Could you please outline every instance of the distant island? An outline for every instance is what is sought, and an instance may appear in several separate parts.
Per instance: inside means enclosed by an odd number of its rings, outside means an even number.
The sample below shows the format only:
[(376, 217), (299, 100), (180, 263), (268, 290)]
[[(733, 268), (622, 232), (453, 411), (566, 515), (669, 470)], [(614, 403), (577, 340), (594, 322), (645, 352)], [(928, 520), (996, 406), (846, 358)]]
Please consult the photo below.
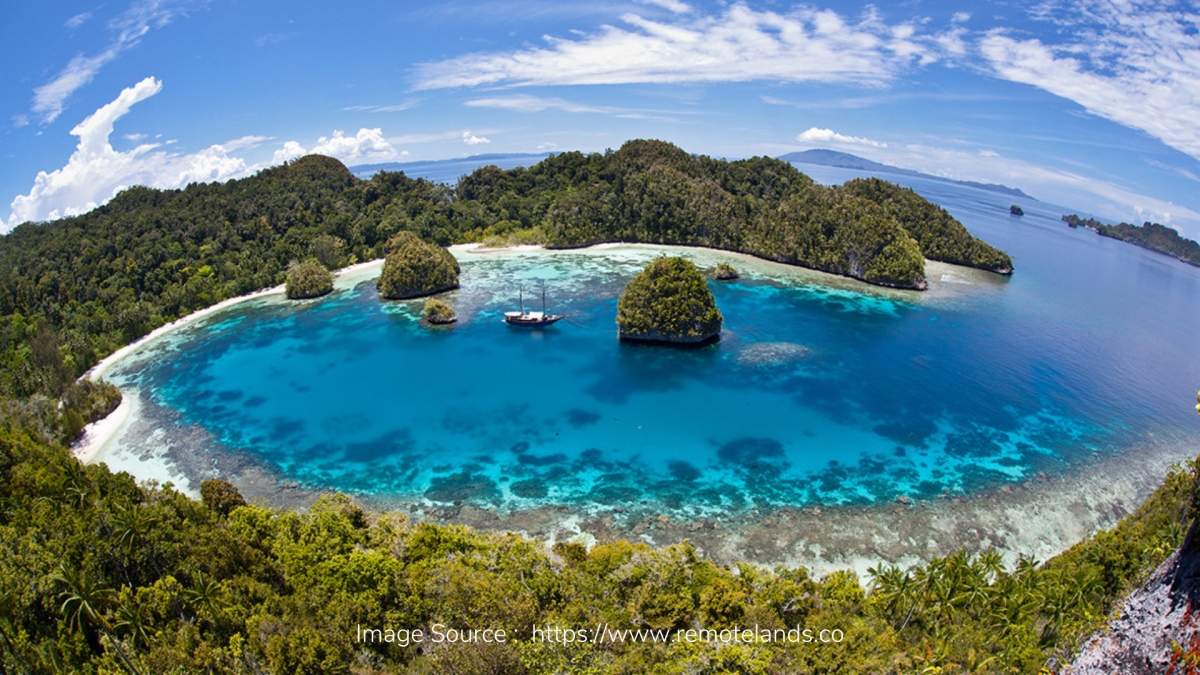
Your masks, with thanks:
[(1073, 214), (1062, 216), (1062, 220), (1074, 228), (1081, 225), (1094, 230), (1097, 234), (1128, 242), (1156, 252), (1171, 256), (1192, 265), (1200, 266), (1200, 246), (1197, 242), (1180, 236), (1177, 230), (1157, 223), (1145, 222), (1141, 227), (1124, 222), (1111, 226), (1091, 218), (1085, 219)]
[(932, 180), (975, 188), (1019, 197), (1023, 199), (1036, 200), (1018, 189), (996, 184), (956, 180), (901, 168), (876, 162), (850, 154), (826, 149), (816, 149), (790, 153), (778, 157), (784, 161), (852, 169), (871, 172), (883, 172)]

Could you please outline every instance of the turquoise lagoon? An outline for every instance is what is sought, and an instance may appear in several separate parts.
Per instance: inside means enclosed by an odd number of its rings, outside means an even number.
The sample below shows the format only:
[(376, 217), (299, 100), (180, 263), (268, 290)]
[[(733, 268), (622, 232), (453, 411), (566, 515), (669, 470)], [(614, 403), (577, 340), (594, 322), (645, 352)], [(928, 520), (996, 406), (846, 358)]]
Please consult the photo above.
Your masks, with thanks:
[[(917, 501), (990, 489), (1040, 473), (1068, 472), (1100, 455), (1136, 463), (1148, 445), (1167, 446), (1180, 458), (1196, 451), (1200, 428), (1193, 406), (1200, 379), (1200, 269), (1060, 222), (1061, 207), (1025, 202), (1023, 219), (1008, 215), (1009, 196), (906, 177), (902, 180), (943, 205), (978, 235), (1012, 254), (1017, 268), (1012, 278), (931, 263), (929, 292), (888, 291), (835, 277), (714, 251), (635, 245), (568, 251), (455, 252), (462, 265), (462, 290), (443, 295), (459, 313), (458, 325), (429, 329), (417, 321), (422, 301), (384, 302), (374, 292), (374, 272), (360, 273), (333, 295), (310, 302), (252, 299), (151, 341), (114, 365), (108, 377), (141, 400), (141, 413), (161, 429), (143, 442), (171, 446), (173, 456), (241, 456), (268, 468), (276, 480), (320, 490), (331, 488), (372, 498), (518, 509), (553, 504), (582, 508), (640, 505), (668, 513), (729, 514), (757, 507), (877, 503), (905, 495)], [(696, 350), (619, 343), (614, 322), (619, 291), (647, 260), (663, 253), (688, 257), (706, 271), (728, 260), (744, 274), (736, 283), (709, 282), (726, 322), (719, 342)], [(547, 329), (516, 329), (499, 321), (523, 293), (533, 305), (544, 282), (551, 310), (571, 317)], [(841, 182), (853, 172), (804, 166), (826, 182)]]

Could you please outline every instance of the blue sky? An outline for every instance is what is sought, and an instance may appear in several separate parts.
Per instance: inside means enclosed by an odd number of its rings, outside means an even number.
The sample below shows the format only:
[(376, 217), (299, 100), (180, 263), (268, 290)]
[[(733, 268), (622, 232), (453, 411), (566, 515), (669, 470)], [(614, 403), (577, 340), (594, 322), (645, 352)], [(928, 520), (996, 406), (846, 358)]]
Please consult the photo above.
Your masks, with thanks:
[(729, 159), (826, 147), (933, 174), (1017, 186), (1035, 197), (1114, 220), (1164, 222), (1200, 239), (1200, 8), (1173, 2), (907, 2), (896, 4), (635, 0), (570, 4), (552, 0), (316, 3), (302, 0), (117, 0), (110, 2), (9, 3), (0, 30), (0, 102), (0, 225), (6, 230), (25, 220), (42, 220), (84, 211), (132, 184), (171, 187), (241, 176), (307, 152), (330, 154), (349, 164), (450, 158), (491, 152), (600, 151), (636, 137), (669, 140), (690, 151)]

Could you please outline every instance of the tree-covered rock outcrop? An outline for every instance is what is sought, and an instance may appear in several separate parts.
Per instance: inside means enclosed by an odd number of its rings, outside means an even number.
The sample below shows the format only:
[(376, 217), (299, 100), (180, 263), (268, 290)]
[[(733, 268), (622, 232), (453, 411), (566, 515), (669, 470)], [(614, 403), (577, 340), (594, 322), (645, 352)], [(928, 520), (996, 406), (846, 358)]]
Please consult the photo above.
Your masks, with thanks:
[(315, 260), (308, 260), (296, 264), (288, 270), (285, 282), (285, 292), (287, 297), (291, 299), (303, 299), (319, 297), (330, 293), (333, 288), (333, 275), (320, 263)]
[(690, 261), (677, 257), (660, 257), (649, 262), (639, 274), (627, 284), (618, 301), (617, 323), (620, 339), (682, 343), (699, 343), (719, 336), (723, 318), (716, 306), (714, 297), (703, 274)]
[(457, 316), (451, 306), (441, 301), (434, 298), (430, 298), (426, 300), (423, 310), (423, 317), (427, 323), (437, 325), (453, 323), (457, 321)]
[(376, 285), (381, 295), (388, 299), (406, 299), (425, 296), (457, 288), (460, 268), (457, 261), (449, 251), (439, 246), (421, 241), (415, 234), (402, 230), (388, 242), (388, 253)]
[(728, 263), (722, 262), (717, 265), (715, 274), (715, 278), (722, 281), (738, 279), (740, 275), (734, 267)]
[(1002, 274), (1011, 274), (1013, 270), (1012, 260), (1007, 254), (972, 236), (963, 225), (941, 207), (923, 198), (910, 189), (875, 178), (860, 178), (849, 181), (837, 189), (841, 192), (863, 198), (881, 206), (916, 240), (924, 257), (934, 260), (978, 268)]

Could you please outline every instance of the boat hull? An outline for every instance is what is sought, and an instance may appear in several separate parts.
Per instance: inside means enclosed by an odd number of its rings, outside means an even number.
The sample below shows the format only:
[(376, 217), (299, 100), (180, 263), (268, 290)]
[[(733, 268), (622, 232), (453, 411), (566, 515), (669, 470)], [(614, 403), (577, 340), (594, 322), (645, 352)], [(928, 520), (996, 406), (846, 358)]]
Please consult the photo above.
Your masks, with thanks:
[(552, 325), (566, 316), (548, 316), (546, 317), (531, 319), (523, 319), (519, 317), (506, 317), (502, 320), (510, 326), (525, 327), (539, 327)]

